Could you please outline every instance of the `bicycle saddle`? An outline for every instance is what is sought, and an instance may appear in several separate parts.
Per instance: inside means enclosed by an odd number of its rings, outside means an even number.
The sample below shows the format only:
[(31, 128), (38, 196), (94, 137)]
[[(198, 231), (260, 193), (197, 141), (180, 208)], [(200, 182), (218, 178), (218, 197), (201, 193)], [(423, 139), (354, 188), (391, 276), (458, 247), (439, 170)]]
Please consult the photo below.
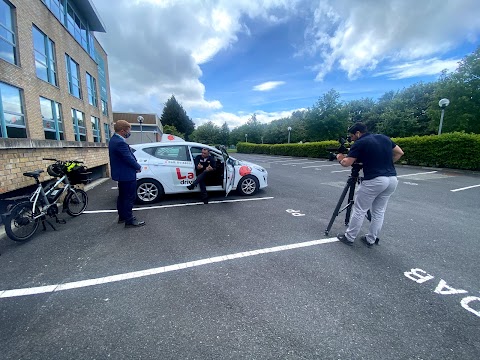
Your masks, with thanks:
[(36, 171), (27, 172), (23, 173), (24, 176), (36, 178), (39, 177), (40, 174), (44, 172), (43, 170), (34, 170)]

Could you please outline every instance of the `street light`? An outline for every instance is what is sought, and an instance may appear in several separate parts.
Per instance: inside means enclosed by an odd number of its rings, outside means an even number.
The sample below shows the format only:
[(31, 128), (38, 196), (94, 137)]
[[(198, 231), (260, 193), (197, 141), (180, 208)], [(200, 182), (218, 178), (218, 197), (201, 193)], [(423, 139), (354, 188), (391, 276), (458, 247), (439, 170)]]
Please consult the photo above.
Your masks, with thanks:
[(245, 141), (248, 142), (248, 134), (245, 134)]
[(290, 143), (290, 134), (292, 129), (290, 126), (286, 129), (288, 129), (288, 143)]
[(441, 116), (439, 128), (438, 135), (441, 135), (442, 128), (444, 115), (445, 108), (449, 105), (450, 102), (449, 99), (443, 98), (438, 103), (442, 110), (441, 111)]
[(141, 135), (140, 143), (143, 143), (143, 135), (142, 124), (144, 120), (145, 119), (141, 116), (139, 116), (138, 115), (137, 120), (140, 125), (140, 129)]

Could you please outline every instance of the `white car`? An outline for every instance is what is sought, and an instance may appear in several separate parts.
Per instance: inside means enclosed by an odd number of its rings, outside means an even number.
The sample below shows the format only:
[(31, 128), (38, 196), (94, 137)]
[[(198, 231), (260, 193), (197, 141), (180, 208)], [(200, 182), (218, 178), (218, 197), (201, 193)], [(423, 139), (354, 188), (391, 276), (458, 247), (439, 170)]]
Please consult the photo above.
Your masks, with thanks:
[(207, 191), (223, 191), (227, 195), (232, 190), (236, 190), (242, 195), (252, 195), (260, 189), (267, 187), (267, 171), (262, 167), (255, 164), (239, 160), (229, 156), (225, 150), (198, 143), (182, 141), (175, 141), (167, 143), (162, 142), (130, 145), (138, 162), (142, 167), (141, 172), (137, 173), (137, 202), (145, 204), (152, 203), (160, 200), (164, 194), (174, 194), (200, 191), (198, 187), (191, 191), (187, 189), (188, 185), (192, 184), (195, 179), (194, 158), (201, 153), (202, 148), (210, 149), (210, 154), (216, 158), (216, 168), (206, 181)]

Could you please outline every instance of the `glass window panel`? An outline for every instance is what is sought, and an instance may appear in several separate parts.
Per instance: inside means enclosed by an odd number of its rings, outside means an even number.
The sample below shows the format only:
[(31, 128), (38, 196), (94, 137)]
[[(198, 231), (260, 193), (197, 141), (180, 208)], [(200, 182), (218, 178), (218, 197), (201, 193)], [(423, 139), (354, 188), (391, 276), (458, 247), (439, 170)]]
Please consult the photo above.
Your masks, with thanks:
[(11, 112), (23, 114), (22, 108), (22, 105), (20, 93), (20, 89), (4, 84), (0, 84), (0, 89), (2, 100), (3, 108), (4, 112)]
[(53, 120), (54, 116), (53, 115), (52, 108), (51, 104), (52, 105), (50, 100), (44, 98), (40, 98), (40, 103), (42, 118), (44, 119)]
[(16, 56), (15, 39), (14, 30), (12, 24), (12, 11), (10, 6), (4, 1), (0, 0), (0, 58), (1, 58), (11, 63), (16, 64)]
[(55, 121), (51, 120), (43, 120), (44, 130), (47, 131), (51, 131), (56, 132), (56, 128)]
[(0, 1), (0, 23), (4, 25), (7, 29), (12, 29), (12, 22), (11, 9), (9, 5), (4, 1)]
[(27, 137), (26, 132), (26, 128), (16, 127), (8, 127), (7, 125), (7, 136), (10, 138), (25, 138)]
[(59, 103), (55, 103), (54, 106), (57, 118), (59, 132), (63, 132), (63, 126), (62, 115), (61, 106)]
[(16, 126), (25, 127), (25, 121), (24, 116), (16, 114), (8, 113), (4, 113), (4, 116), (5, 122), (7, 126)]
[(38, 30), (37, 28), (33, 27), (32, 30), (33, 37), (34, 49), (41, 53), (41, 54), (45, 54), (45, 35)]
[(4, 41), (0, 39), (0, 58), (4, 59), (4, 60), (14, 64), (16, 63), (15, 48), (11, 45)]
[(43, 80), (48, 82), (48, 71), (46, 65), (38, 61), (35, 61), (36, 71), (37, 77), (38, 77)]

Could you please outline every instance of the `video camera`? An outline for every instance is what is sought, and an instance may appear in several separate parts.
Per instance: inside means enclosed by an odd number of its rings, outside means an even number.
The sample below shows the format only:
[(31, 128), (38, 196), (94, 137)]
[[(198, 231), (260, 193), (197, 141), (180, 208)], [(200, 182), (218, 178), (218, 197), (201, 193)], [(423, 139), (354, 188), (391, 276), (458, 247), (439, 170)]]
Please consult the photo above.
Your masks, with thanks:
[(339, 141), (340, 145), (338, 148), (327, 148), (327, 151), (329, 151), (329, 155), (328, 157), (329, 161), (333, 161), (336, 160), (336, 155), (340, 153), (340, 154), (344, 154), (348, 153), (349, 149), (349, 148), (345, 146), (345, 143), (349, 142), (350, 144), (351, 140), (350, 136), (347, 136), (347, 138), (340, 137), (338, 141)]

